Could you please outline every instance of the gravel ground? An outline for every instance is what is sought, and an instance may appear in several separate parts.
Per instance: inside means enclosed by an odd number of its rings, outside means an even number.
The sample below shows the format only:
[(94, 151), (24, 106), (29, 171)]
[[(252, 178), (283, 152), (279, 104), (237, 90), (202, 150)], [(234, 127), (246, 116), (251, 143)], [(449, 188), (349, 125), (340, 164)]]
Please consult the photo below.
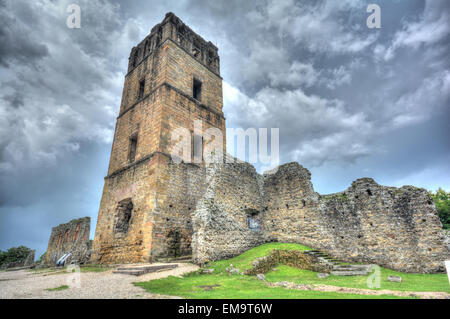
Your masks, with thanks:
[[(173, 296), (165, 296), (148, 293), (144, 289), (134, 286), (133, 282), (147, 281), (166, 277), (171, 275), (176, 276), (197, 270), (198, 266), (187, 263), (179, 263), (177, 268), (170, 270), (152, 273), (140, 276), (117, 274), (112, 273), (113, 269), (102, 272), (85, 272), (77, 274), (73, 274), (63, 271), (51, 272), (47, 271), (37, 272), (26, 270), (7, 272), (0, 272), (0, 299), (29, 299), (33, 298), (46, 299), (109, 299), (113, 298), (120, 299), (145, 299), (178, 298)], [(49, 291), (45, 289), (60, 287), (64, 285), (69, 285), (69, 289), (54, 291)], [(75, 275), (79, 275), (79, 287), (77, 287), (77, 280), (71, 280)]]

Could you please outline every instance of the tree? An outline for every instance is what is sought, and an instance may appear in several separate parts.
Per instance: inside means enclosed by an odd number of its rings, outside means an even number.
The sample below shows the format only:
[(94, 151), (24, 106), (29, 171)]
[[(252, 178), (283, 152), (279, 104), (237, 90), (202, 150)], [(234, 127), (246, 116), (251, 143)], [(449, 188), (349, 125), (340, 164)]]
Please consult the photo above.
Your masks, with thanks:
[(10, 248), (7, 252), (1, 252), (0, 255), (0, 265), (5, 264), (6, 264), (17, 262), (24, 261), (32, 250), (30, 248), (23, 246), (18, 246), (20, 247), (14, 247)]
[(447, 192), (441, 188), (440, 188), (435, 192), (429, 192), (429, 193), (433, 200), (436, 206), (438, 213), (438, 215), (443, 225), (444, 230), (445, 229), (450, 229), (450, 192)]

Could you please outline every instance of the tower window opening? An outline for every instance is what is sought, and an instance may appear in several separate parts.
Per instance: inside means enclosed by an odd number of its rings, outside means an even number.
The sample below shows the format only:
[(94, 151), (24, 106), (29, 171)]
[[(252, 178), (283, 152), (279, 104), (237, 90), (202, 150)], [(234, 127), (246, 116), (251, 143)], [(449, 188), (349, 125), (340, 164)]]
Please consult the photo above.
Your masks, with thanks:
[(201, 101), (202, 86), (202, 82), (194, 78), (193, 85), (193, 98), (199, 101)]
[(138, 99), (140, 99), (144, 96), (145, 84), (145, 79), (142, 79), (139, 83)]
[(130, 163), (133, 163), (135, 161), (137, 146), (138, 138), (136, 133), (135, 135), (134, 135), (130, 137), (129, 154), (129, 159)]

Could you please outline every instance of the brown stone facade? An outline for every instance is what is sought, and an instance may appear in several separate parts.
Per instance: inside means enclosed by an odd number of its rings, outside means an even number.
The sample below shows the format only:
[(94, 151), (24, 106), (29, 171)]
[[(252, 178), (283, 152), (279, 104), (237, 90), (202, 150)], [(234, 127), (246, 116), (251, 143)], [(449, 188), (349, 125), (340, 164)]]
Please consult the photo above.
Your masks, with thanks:
[[(191, 253), (192, 228), (190, 215), (195, 208), (195, 202), (202, 190), (202, 162), (178, 166), (171, 161), (174, 145), (181, 143), (172, 139), (172, 133), (178, 129), (187, 129), (194, 142), (208, 128), (217, 128), (225, 139), (225, 119), (222, 112), (222, 79), (220, 75), (220, 65), (216, 47), (199, 36), (172, 14), (168, 13), (163, 21), (154, 27), (149, 35), (131, 51), (128, 73), (125, 78), (122, 101), (116, 126), (109, 167), (99, 211), (92, 260), (101, 263), (125, 263), (150, 261), (162, 257), (187, 255)], [(125, 231), (117, 231), (117, 224), (126, 220)], [(199, 130), (194, 126), (195, 120), (201, 120), (201, 126)], [(123, 209), (123, 202), (128, 202), (129, 210)], [(189, 153), (195, 142), (190, 144)]]
[(67, 260), (66, 264), (73, 262), (73, 263), (82, 264), (88, 262), (90, 259), (90, 253), (91, 245), (89, 237), (90, 231), (90, 217), (85, 217), (83, 218), (71, 220), (70, 222), (53, 227), (49, 241), (45, 257), (45, 264), (52, 265), (65, 254), (71, 252), (71, 257)]

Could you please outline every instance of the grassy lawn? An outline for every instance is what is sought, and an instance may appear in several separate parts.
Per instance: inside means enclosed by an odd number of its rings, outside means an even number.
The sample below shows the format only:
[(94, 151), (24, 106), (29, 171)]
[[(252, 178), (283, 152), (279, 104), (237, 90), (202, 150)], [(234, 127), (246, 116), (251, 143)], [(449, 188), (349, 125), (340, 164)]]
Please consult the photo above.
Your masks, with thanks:
[[(373, 296), (333, 292), (290, 290), (280, 287), (269, 287), (263, 282), (253, 276), (239, 275), (231, 275), (224, 270), (231, 264), (235, 267), (239, 268), (242, 272), (250, 268), (255, 259), (269, 254), (272, 249), (305, 250), (311, 249), (298, 244), (268, 243), (252, 249), (240, 255), (230, 259), (213, 262), (205, 267), (215, 269), (214, 274), (201, 274), (194, 272), (186, 275), (181, 278), (170, 276), (170, 277), (147, 282), (135, 283), (135, 285), (142, 287), (150, 292), (167, 295), (174, 295), (187, 298), (211, 299), (220, 298), (232, 299), (237, 298), (302, 299), (315, 299), (319, 298), (328, 299), (346, 299), (399, 298), (391, 295)], [(450, 286), (446, 274), (412, 274), (402, 273), (387, 269), (381, 268), (381, 289), (401, 291), (437, 291), (450, 292)], [(276, 271), (272, 271), (265, 275), (270, 282), (285, 281), (307, 284), (322, 284), (345, 287), (368, 289), (366, 281), (369, 276), (330, 276), (325, 279), (319, 279), (315, 272), (279, 265)], [(398, 283), (386, 281), (389, 275), (402, 277), (403, 283)]]
[[(375, 298), (380, 299), (393, 298), (399, 298), (390, 295), (374, 296), (370, 296), (354, 294), (312, 291), (290, 290), (280, 287), (268, 287), (262, 281), (258, 280), (254, 277), (242, 275), (212, 274), (214, 275), (192, 273), (180, 278), (171, 276), (167, 278), (137, 283), (134, 285), (142, 287), (150, 292), (166, 295), (173, 295), (193, 299), (253, 299), (251, 298), (260, 299), (370, 299)], [(215, 285), (220, 285), (208, 290), (209, 286)]]
[(84, 266), (80, 267), (80, 271), (83, 272), (102, 272), (107, 271), (111, 269), (110, 267), (103, 267), (92, 265), (86, 265), (88, 266)]
[(229, 267), (230, 264), (239, 269), (243, 272), (248, 269), (252, 268), (252, 263), (256, 258), (265, 256), (269, 254), (271, 250), (275, 249), (292, 250), (310, 250), (311, 248), (298, 244), (286, 243), (267, 243), (249, 250), (240, 255), (230, 259), (218, 261), (209, 264), (206, 268), (214, 268), (216, 273), (221, 273), (225, 272), (225, 268)]
[[(432, 291), (446, 292), (450, 293), (450, 285), (448, 279), (447, 274), (417, 274), (403, 273), (380, 267), (380, 272), (381, 278), (379, 290), (384, 289), (400, 291), (419, 291), (423, 292)], [(368, 276), (330, 276), (325, 279), (319, 279), (316, 273), (311, 271), (298, 269), (283, 265), (279, 265), (276, 271), (272, 271), (266, 274), (267, 280), (271, 282), (288, 281), (304, 284), (323, 284), (335, 286), (368, 289), (367, 284), (367, 280)], [(402, 283), (391, 282), (387, 280), (388, 276), (398, 276), (402, 277)]]
[(69, 289), (69, 286), (65, 285), (64, 285), (54, 288), (49, 288), (44, 290), (51, 291), (60, 291), (62, 290)]
[[(63, 274), (67, 273), (67, 267), (56, 268), (54, 267), (47, 267), (45, 268), (34, 269), (30, 269), (27, 271), (32, 272), (38, 274)], [(96, 265), (86, 265), (80, 267), (80, 272), (102, 272), (107, 271), (111, 269), (110, 267), (104, 267)], [(73, 269), (72, 272), (75, 272), (75, 269)]]

